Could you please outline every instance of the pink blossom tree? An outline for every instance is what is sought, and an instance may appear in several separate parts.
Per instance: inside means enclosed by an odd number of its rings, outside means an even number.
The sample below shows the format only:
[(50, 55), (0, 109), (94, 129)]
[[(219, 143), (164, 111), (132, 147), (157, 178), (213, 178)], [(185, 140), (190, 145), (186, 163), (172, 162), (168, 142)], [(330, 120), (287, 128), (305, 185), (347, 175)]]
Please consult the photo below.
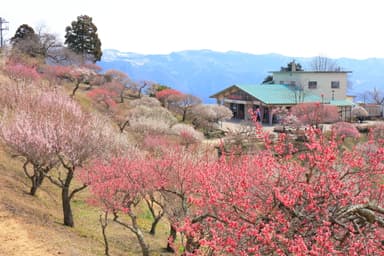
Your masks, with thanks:
[(132, 82), (128, 75), (125, 73), (118, 70), (117, 70), (112, 69), (105, 72), (104, 76), (106, 79), (106, 81), (112, 83), (114, 89), (117, 94), (119, 95), (120, 99), (120, 103), (124, 103), (125, 92), (127, 88), (128, 85)]
[[(179, 95), (170, 95), (167, 99), (168, 103), (166, 107), (173, 111), (181, 115), (182, 122), (185, 122), (193, 107), (201, 103), (201, 99), (193, 95), (189, 94), (183, 94)], [(162, 91), (158, 92), (161, 93)]]
[[(0, 124), (0, 136), (14, 155), (21, 156), (24, 160), (23, 168), (26, 175), (31, 181), (30, 195), (34, 195), (48, 173), (53, 167), (57, 166), (59, 161), (56, 156), (55, 147), (55, 137), (51, 135), (55, 128), (56, 119), (64, 113), (77, 111), (79, 106), (60, 91), (31, 85), (26, 86), (20, 86), (12, 87), (2, 91), (10, 102), (4, 106), (6, 110)], [(28, 170), (28, 165), (32, 165), (32, 171)]]
[(145, 80), (141, 80), (143, 81), (136, 81), (138, 82), (131, 81), (128, 85), (128, 89), (129, 87), (130, 91), (134, 93), (134, 97), (140, 98), (142, 97), (142, 93), (144, 89), (144, 88), (149, 87), (153, 84), (154, 84), (153, 82)]
[(295, 105), (291, 109), (291, 113), (297, 117), (303, 124), (317, 126), (322, 123), (330, 123), (338, 121), (340, 118), (338, 112), (338, 108), (333, 105), (317, 103), (303, 103)]
[(181, 144), (186, 146), (187, 147), (190, 145), (200, 142), (204, 139), (204, 135), (199, 131), (195, 130), (192, 126), (186, 124), (180, 123), (173, 125), (171, 129), (175, 134), (179, 136), (181, 140)]
[[(112, 151), (114, 144), (112, 139), (116, 138), (113, 133), (113, 129), (101, 118), (86, 112), (73, 100), (58, 90), (44, 90), (36, 86), (25, 86), (24, 92), (16, 87), (15, 93), (10, 95), (18, 104), (10, 103), (1, 123), (1, 136), (11, 150), (25, 159), (25, 172), (32, 182), (31, 193), (33, 195), (46, 177), (54, 184), (60, 187), (62, 191), (62, 200), (64, 220), (64, 225), (70, 226), (74, 225), (71, 207), (71, 201), (76, 193), (84, 189), (86, 184), (72, 189), (71, 185), (77, 169), (85, 164), (90, 160), (99, 156), (106, 151)], [(49, 173), (50, 169), (58, 163), (63, 167), (59, 169), (57, 176)], [(32, 164), (33, 172), (29, 175), (26, 165)]]
[(365, 118), (369, 116), (369, 114), (368, 112), (364, 107), (360, 106), (354, 106), (351, 113), (353, 117), (357, 120), (361, 122)]
[(357, 128), (353, 124), (345, 122), (338, 122), (332, 125), (332, 129), (335, 133), (336, 136), (341, 137), (343, 138), (348, 137), (352, 138), (357, 139), (360, 137), (360, 134)]
[(79, 185), (75, 188), (71, 188), (72, 182), (75, 176), (77, 169), (84, 166), (87, 162), (102, 155), (106, 151), (111, 150), (110, 146), (113, 146), (109, 138), (114, 138), (114, 134), (103, 119), (99, 117), (80, 110), (63, 114), (57, 117), (53, 133), (56, 138), (55, 152), (63, 168), (59, 170), (58, 176), (47, 176), (52, 183), (59, 187), (62, 191), (62, 200), (64, 220), (64, 225), (72, 227), (74, 226), (73, 216), (71, 206), (71, 201), (77, 193), (86, 188), (86, 184)]
[(75, 96), (76, 92), (80, 87), (80, 83), (89, 84), (95, 82), (99, 82), (98, 79), (93, 79), (99, 76), (98, 75), (95, 70), (97, 70), (95, 66), (65, 66), (57, 65), (55, 66), (45, 66), (44, 71), (45, 77), (52, 81), (56, 81), (65, 80), (70, 82), (74, 84), (74, 87), (71, 94), (71, 98)]
[(231, 110), (225, 106), (221, 105), (203, 104), (199, 104), (194, 106), (193, 106), (190, 112), (191, 114), (192, 123), (197, 127), (207, 129), (219, 128), (218, 127), (221, 122), (232, 118), (233, 114)]
[(384, 140), (384, 124), (381, 123), (377, 125), (373, 128), (372, 133), (372, 135), (374, 139), (380, 142), (383, 142)]

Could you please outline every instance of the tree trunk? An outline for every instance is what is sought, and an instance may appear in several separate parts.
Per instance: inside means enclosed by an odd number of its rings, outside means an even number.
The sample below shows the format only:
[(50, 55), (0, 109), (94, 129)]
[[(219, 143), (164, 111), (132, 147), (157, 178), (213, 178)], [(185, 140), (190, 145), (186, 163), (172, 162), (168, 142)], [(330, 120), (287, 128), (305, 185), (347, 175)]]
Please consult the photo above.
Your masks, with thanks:
[(200, 247), (200, 244), (196, 241), (195, 241), (193, 237), (189, 236), (187, 236), (187, 239), (185, 247), (185, 251), (189, 253), (193, 253), (192, 254)]
[(151, 228), (149, 233), (152, 235), (155, 235), (156, 231), (157, 224), (158, 224), (163, 215), (159, 215), (155, 217), (153, 222), (152, 223)]
[(124, 103), (124, 90), (122, 90), (122, 92), (120, 94), (120, 103)]
[(125, 127), (130, 125), (129, 120), (127, 120), (122, 124), (120, 125), (119, 123), (119, 126), (120, 132), (123, 133), (125, 128)]
[(167, 244), (166, 251), (170, 252), (174, 252), (173, 246), (172, 245), (176, 238), (177, 232), (173, 225), (171, 223), (170, 225), (170, 234), (168, 238), (168, 242)]
[[(31, 186), (29, 194), (33, 196), (35, 195), (37, 190), (41, 185), (45, 177), (45, 173), (46, 173), (51, 169), (47, 168), (43, 168), (38, 165), (33, 164), (28, 160), (27, 159), (23, 165), (23, 169), (25, 174), (31, 181)], [(28, 164), (32, 164), (33, 168), (33, 175), (29, 174), (28, 169)]]
[(79, 89), (80, 83), (76, 83), (75, 87), (72, 92), (71, 97), (73, 98), (74, 97), (77, 90)]
[(129, 211), (128, 214), (130, 216), (132, 223), (132, 230), (136, 236), (140, 245), (142, 251), (142, 255), (145, 256), (149, 256), (149, 247), (145, 241), (143, 234), (141, 231), (139, 225), (138, 227), (137, 219), (136, 215), (131, 211)]
[(64, 224), (66, 226), (72, 227), (74, 226), (72, 210), (71, 209), (70, 199), (69, 192), (69, 187), (64, 186), (62, 189), (62, 204), (63, 208)]
[(45, 177), (43, 173), (38, 171), (31, 177), (31, 179), (32, 185), (30, 191), (30, 195), (34, 196), (35, 195), (37, 190), (41, 185)]
[(70, 168), (67, 168), (68, 172), (64, 183), (62, 187), (62, 201), (63, 211), (64, 221), (64, 225), (71, 227), (75, 226), (74, 225), (73, 216), (71, 206), (71, 199), (70, 192), (69, 190), (72, 179), (73, 178), (74, 170)]
[(104, 215), (104, 220), (101, 214), (99, 220), (102, 230), (103, 240), (104, 238), (105, 252), (105, 256), (109, 256), (109, 245), (106, 233), (106, 229), (108, 225), (108, 212), (105, 212)]
[(137, 229), (136, 233), (135, 233), (138, 240), (141, 248), (142, 250), (142, 255), (145, 256), (149, 256), (149, 247), (146, 243), (144, 239), (143, 233), (142, 233), (140, 229)]
[(185, 110), (183, 110), (182, 121), (183, 122), (185, 122), (186, 118), (187, 111)]

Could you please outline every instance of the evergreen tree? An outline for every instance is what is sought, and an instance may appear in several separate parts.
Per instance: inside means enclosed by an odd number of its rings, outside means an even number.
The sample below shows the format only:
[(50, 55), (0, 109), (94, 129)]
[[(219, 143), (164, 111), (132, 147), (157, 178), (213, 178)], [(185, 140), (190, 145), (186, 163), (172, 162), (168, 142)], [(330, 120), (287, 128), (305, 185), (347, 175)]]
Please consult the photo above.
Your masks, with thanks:
[(33, 28), (26, 24), (22, 24), (24, 25), (20, 25), (18, 29), (16, 30), (15, 34), (11, 39), (11, 43), (13, 47), (14, 50), (18, 50), (23, 53), (30, 55), (32, 57), (36, 57), (39, 53), (39, 38), (37, 34), (35, 32)]
[(289, 62), (286, 67), (281, 67), (281, 71), (284, 72), (291, 72), (300, 71), (304, 71), (301, 65), (301, 64), (295, 62), (295, 60), (294, 60), (290, 62)]
[(19, 27), (15, 33), (15, 35), (11, 38), (11, 42), (12, 44), (16, 44), (21, 41), (23, 40), (36, 38), (37, 36), (33, 28), (26, 24), (24, 24), (20, 26)]
[(76, 53), (82, 55), (83, 60), (90, 60), (93, 62), (99, 61), (102, 55), (101, 46), (101, 42), (98, 36), (97, 31), (97, 27), (92, 23), (92, 18), (86, 15), (82, 15), (77, 17), (77, 21), (73, 21), (70, 26), (66, 27), (65, 44), (69, 46), (67, 47)]
[(274, 83), (273, 76), (272, 75), (268, 75), (267, 78), (266, 76), (262, 82), (262, 84), (273, 84)]

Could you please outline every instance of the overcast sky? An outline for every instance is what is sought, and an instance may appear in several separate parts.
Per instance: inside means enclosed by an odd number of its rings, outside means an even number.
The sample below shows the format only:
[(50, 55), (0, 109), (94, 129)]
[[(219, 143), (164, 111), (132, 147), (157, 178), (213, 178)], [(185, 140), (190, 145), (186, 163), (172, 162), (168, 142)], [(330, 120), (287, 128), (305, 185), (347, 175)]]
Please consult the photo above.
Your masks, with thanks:
[(44, 25), (49, 32), (57, 34), (62, 41), (64, 41), (65, 28), (80, 15), (85, 14), (91, 16), (98, 30), (103, 49), (116, 49), (120, 51), (150, 54), (167, 53), (175, 51), (199, 49), (209, 49), (223, 52), (232, 50), (256, 54), (277, 53), (294, 57), (309, 57), (322, 55), (333, 58), (346, 57), (362, 59), (370, 57), (384, 58), (384, 1), (378, 0), (184, 0), (110, 0), (106, 1), (86, 0), (65, 0), (61, 1), (35, 0), (8, 0), (2, 4), (0, 15), (9, 22), (9, 29), (4, 36), (9, 39), (21, 24), (27, 24), (34, 28)]

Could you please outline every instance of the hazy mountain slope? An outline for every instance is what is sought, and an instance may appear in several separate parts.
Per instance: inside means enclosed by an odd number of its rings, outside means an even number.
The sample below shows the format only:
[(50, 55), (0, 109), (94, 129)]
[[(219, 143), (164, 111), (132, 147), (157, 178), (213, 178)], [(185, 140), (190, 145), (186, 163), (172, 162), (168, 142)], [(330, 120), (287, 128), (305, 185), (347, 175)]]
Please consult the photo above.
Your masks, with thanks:
[[(299, 58), (273, 54), (256, 55), (238, 52), (228, 52), (224, 53), (207, 50), (177, 52), (166, 55), (144, 55), (132, 53), (123, 53), (116, 50), (104, 50), (102, 61), (99, 63), (105, 70), (110, 69), (117, 69), (125, 72), (131, 77), (136, 80), (140, 80), (144, 79), (151, 80), (173, 87), (187, 93), (191, 93), (200, 97), (206, 102), (213, 102), (209, 98), (209, 96), (233, 84), (258, 84), (273, 70), (279, 70), (281, 66), (285, 66), (290, 61), (294, 59), (301, 64), (305, 70), (309, 70), (311, 58)], [(335, 61), (345, 70), (351, 70), (350, 80), (353, 86), (349, 93), (357, 95), (376, 86), (384, 89), (384, 85), (381, 84), (384, 77), (384, 59), (373, 59), (359, 60), (343, 58)]]

